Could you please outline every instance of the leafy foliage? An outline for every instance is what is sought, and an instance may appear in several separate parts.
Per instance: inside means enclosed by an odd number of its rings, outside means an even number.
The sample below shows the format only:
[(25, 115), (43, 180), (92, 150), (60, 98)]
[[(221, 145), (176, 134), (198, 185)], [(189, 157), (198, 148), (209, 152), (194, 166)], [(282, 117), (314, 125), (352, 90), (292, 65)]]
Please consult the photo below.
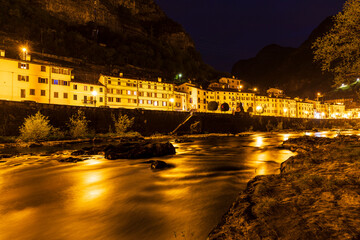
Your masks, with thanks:
[(334, 27), (325, 35), (317, 39), (314, 43), (312, 47), (314, 51), (314, 60), (320, 62), (322, 65), (322, 70), (333, 72), (335, 76), (335, 84), (338, 86), (345, 82), (345, 83), (349, 83), (354, 80), (354, 75), (358, 75), (360, 68), (360, 11), (360, 0), (347, 0), (343, 7), (343, 11), (337, 14), (334, 18)]
[(47, 116), (42, 115), (39, 110), (35, 115), (30, 116), (26, 118), (24, 123), (20, 128), (20, 136), (19, 138), (24, 141), (33, 141), (46, 140), (49, 136), (50, 135), (53, 128), (50, 124)]
[(78, 112), (71, 117), (68, 125), (69, 127), (69, 132), (72, 137), (76, 138), (80, 138), (85, 137), (88, 133), (88, 122), (89, 122), (86, 118), (83, 111), (79, 110), (78, 111)]
[(113, 117), (114, 124), (116, 133), (118, 134), (122, 134), (126, 132), (134, 123), (134, 116), (133, 118), (129, 118), (126, 114), (124, 115), (119, 114), (118, 118)]

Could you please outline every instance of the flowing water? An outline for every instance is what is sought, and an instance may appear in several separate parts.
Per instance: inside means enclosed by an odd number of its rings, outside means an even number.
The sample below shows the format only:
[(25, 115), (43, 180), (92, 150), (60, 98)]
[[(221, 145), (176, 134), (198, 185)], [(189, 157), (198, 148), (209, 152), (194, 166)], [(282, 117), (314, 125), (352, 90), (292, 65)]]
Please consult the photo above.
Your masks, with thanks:
[[(240, 191), (244, 189), (248, 180), (256, 175), (278, 173), (280, 163), (293, 155), (290, 151), (278, 148), (284, 139), (304, 134), (275, 134), (258, 133), (241, 137), (211, 137), (188, 143), (174, 143), (177, 153), (173, 156), (154, 158), (174, 165), (174, 168), (154, 172), (144, 160), (121, 160), (109, 161), (100, 156), (92, 156), (84, 162), (72, 163), (60, 163), (55, 158), (71, 153), (69, 151), (49, 156), (42, 156), (38, 154), (26, 155), (0, 160), (0, 240), (34, 239), (38, 240), (63, 239), (82, 239), (131, 240), (206, 239), (207, 235), (220, 220)], [(318, 137), (330, 133), (317, 133)]]

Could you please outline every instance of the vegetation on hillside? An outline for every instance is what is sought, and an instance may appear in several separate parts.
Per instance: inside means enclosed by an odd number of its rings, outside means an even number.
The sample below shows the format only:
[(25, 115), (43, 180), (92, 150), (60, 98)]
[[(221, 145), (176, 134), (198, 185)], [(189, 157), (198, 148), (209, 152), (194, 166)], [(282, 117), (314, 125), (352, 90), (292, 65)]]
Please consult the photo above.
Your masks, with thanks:
[(322, 70), (334, 73), (335, 77), (335, 85), (340, 86), (344, 83), (351, 83), (359, 76), (360, 64), (360, 34), (359, 30), (360, 20), (360, 2), (357, 0), (349, 0), (344, 4), (343, 11), (334, 16), (334, 25), (328, 33), (317, 39), (313, 45), (314, 53), (314, 59), (322, 64)]

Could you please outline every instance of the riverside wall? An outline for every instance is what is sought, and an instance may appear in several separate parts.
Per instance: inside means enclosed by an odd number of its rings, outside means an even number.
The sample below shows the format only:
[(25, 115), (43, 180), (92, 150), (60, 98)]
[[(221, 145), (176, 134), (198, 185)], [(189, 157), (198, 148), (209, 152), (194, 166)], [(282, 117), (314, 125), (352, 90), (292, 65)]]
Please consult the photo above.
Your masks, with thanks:
[[(118, 114), (125, 114), (130, 117), (134, 117), (135, 121), (132, 130), (137, 131), (146, 136), (159, 133), (160, 134), (170, 133), (189, 116), (190, 112), (160, 111), (155, 111), (140, 109), (106, 108), (84, 107), (34, 103), (30, 102), (20, 102), (0, 101), (0, 136), (15, 136), (19, 134), (19, 128), (23, 123), (25, 118), (39, 111), (49, 118), (50, 122), (53, 126), (62, 130), (67, 130), (67, 124), (71, 116), (79, 110), (83, 111), (89, 121), (89, 128), (97, 133), (106, 133), (113, 129), (113, 123), (112, 116), (118, 116)], [(251, 130), (258, 131), (275, 131), (283, 129), (300, 130), (308, 130), (330, 128), (353, 128), (358, 129), (360, 120), (328, 119), (305, 119), (258, 116), (251, 116), (245, 113), (236, 115), (226, 114), (202, 113), (193, 113), (191, 118), (178, 129), (177, 133), (182, 134), (193, 132), (194, 133), (237, 133)], [(190, 127), (195, 124), (197, 127)]]

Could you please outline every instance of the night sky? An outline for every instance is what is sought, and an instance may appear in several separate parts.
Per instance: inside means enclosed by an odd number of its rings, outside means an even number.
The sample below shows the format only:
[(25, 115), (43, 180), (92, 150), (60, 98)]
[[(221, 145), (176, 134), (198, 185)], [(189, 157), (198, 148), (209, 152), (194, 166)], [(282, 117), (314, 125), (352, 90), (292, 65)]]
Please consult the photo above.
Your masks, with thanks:
[(241, 59), (245, 59), (253, 57), (265, 46), (273, 43), (289, 47), (298, 47), (321, 22), (328, 16), (336, 14), (341, 10), (345, 0), (246, 0), (155, 0), (158, 5), (162, 8), (169, 17), (181, 24), (190, 35), (195, 42), (196, 47), (200, 52), (205, 62), (213, 66), (218, 70), (230, 72), (234, 63)]

